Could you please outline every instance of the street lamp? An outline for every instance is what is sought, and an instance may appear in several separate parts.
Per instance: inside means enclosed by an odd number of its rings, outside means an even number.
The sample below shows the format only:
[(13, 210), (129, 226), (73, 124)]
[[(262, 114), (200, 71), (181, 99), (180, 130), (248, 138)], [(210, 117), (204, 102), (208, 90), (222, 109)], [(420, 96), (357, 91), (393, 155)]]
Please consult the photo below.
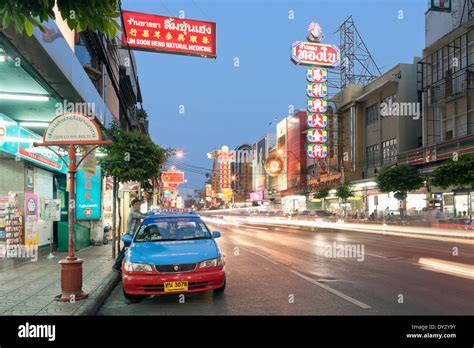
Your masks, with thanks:
[(175, 151), (175, 156), (178, 158), (183, 158), (184, 156), (184, 155), (183, 151), (179, 150), (177, 151)]

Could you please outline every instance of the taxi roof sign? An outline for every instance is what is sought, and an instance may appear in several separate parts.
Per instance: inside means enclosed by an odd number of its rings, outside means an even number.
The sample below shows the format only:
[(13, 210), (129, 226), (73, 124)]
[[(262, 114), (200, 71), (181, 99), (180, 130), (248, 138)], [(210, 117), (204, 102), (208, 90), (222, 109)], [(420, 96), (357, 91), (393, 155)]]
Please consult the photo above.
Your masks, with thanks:
[(168, 208), (160, 208), (158, 209), (158, 213), (193, 213), (193, 210), (190, 208), (177, 208), (172, 207)]

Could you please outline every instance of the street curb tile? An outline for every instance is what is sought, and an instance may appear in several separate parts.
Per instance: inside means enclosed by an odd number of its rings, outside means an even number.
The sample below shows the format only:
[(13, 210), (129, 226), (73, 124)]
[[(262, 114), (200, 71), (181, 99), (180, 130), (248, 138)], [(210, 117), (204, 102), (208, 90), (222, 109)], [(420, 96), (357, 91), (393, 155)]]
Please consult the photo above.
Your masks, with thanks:
[(72, 313), (72, 315), (77, 316), (90, 316), (95, 315), (100, 307), (105, 301), (107, 297), (116, 285), (117, 285), (121, 278), (119, 274), (115, 272), (111, 271), (101, 284), (91, 293), (89, 295), (84, 304), (80, 306), (77, 310)]

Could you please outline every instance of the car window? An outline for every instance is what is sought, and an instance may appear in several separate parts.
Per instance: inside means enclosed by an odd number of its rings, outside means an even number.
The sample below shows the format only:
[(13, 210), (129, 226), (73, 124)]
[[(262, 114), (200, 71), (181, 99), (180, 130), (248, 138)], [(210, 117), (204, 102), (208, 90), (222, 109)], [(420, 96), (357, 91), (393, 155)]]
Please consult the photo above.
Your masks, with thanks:
[(142, 224), (136, 234), (134, 241), (137, 242), (153, 242), (166, 241), (187, 240), (208, 238), (212, 238), (210, 232), (202, 221), (197, 218), (160, 218), (153, 221), (149, 221)]

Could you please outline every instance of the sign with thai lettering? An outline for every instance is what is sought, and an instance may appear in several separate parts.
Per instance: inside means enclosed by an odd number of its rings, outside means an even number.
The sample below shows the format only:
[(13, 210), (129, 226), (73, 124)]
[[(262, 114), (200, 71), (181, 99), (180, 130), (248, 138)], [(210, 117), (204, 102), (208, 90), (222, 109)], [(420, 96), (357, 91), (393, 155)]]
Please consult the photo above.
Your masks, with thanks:
[(335, 67), (340, 65), (340, 51), (338, 47), (334, 45), (325, 44), (310, 42), (306, 42), (296, 41), (292, 46), (291, 55), (291, 59), (295, 64), (300, 65), (309, 65), (320, 66)]
[(92, 141), (102, 141), (102, 135), (96, 123), (89, 117), (79, 113), (64, 113), (53, 119), (45, 131), (43, 137), (43, 142), (64, 142), (80, 144), (85, 141), (89, 142)]
[(216, 58), (216, 23), (210, 22), (170, 17), (127, 11), (123, 11), (123, 24), (122, 45), (127, 45), (133, 49), (194, 56), (212, 58)]
[(166, 171), (162, 173), (162, 179), (163, 183), (167, 183), (168, 184), (172, 183), (179, 184), (184, 182), (184, 172), (180, 171)]

